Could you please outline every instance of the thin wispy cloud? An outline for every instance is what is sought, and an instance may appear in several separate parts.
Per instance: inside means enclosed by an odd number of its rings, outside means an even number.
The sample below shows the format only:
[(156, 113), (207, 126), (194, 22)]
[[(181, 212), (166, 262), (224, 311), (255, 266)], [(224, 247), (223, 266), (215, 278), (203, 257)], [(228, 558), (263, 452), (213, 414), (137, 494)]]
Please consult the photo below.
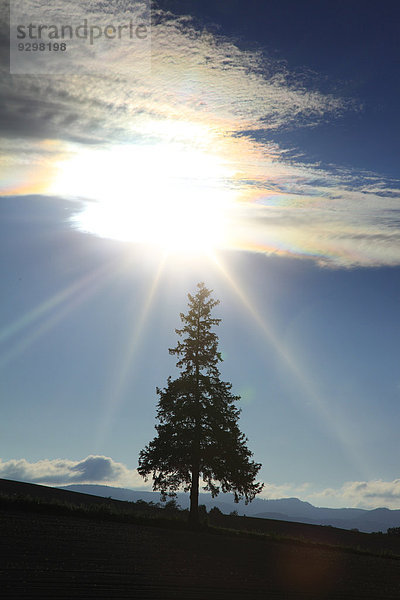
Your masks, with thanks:
[[(399, 193), (400, 183), (369, 172), (350, 171), (338, 165), (309, 164), (301, 159), (301, 151), (288, 152), (270, 139), (271, 131), (312, 127), (341, 117), (345, 112), (360, 110), (352, 100), (322, 93), (303, 74), (290, 72), (284, 64), (273, 60), (260, 51), (242, 50), (234, 40), (199, 29), (189, 16), (179, 17), (159, 11), (154, 13), (151, 37), (151, 70), (139, 64), (143, 56), (129, 54), (123, 46), (113, 60), (96, 63), (90, 53), (81, 54), (74, 65), (74, 74), (68, 77), (4, 76), (2, 85), (3, 107), (0, 118), (3, 128), (3, 158), (7, 165), (4, 193), (13, 194), (37, 192), (79, 196), (83, 192), (77, 177), (76, 188), (66, 191), (62, 174), (72, 160), (79, 164), (82, 151), (92, 153), (96, 163), (96, 152), (107, 150), (111, 155), (118, 146), (132, 152), (131, 168), (126, 170), (126, 183), (110, 157), (109, 173), (102, 172), (101, 187), (121, 195), (130, 180), (131, 192), (141, 196), (144, 185), (135, 188), (135, 160), (138, 149), (150, 149), (148, 170), (153, 179), (162, 178), (160, 189), (168, 189), (170, 176), (174, 181), (182, 179), (190, 187), (187, 175), (178, 171), (169, 175), (163, 170), (161, 148), (165, 155), (178, 150), (197, 161), (199, 155), (208, 157), (207, 167), (193, 174), (192, 188), (196, 189), (200, 178), (210, 186), (232, 196), (227, 247), (288, 256), (311, 258), (322, 265), (338, 267), (400, 265)], [(103, 3), (91, 3), (91, 9), (104, 19), (126, 14), (126, 3), (116, 0), (105, 9)], [(85, 17), (85, 7), (68, 1), (68, 13), (77, 21)], [(50, 21), (67, 3), (61, 0), (47, 8), (46, 17)], [(210, 175), (209, 162), (223, 165), (224, 169)], [(142, 203), (152, 203), (150, 195), (142, 197)]]

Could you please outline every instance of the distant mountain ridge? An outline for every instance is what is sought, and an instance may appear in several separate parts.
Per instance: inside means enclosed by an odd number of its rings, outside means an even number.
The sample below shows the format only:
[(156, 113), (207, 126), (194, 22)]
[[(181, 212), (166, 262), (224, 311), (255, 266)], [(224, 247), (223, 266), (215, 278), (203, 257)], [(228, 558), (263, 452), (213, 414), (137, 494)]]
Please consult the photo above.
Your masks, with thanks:
[[(253, 502), (246, 506), (243, 501), (235, 505), (232, 494), (220, 494), (217, 498), (213, 499), (210, 494), (200, 494), (199, 500), (200, 504), (204, 504), (208, 510), (215, 506), (226, 514), (236, 511), (241, 515), (279, 520), (337, 527), (344, 529), (357, 529), (364, 532), (380, 531), (384, 532), (391, 527), (400, 527), (400, 510), (393, 510), (382, 508), (371, 510), (352, 508), (344, 508), (336, 509), (316, 507), (309, 503), (295, 498), (289, 498), (270, 500), (256, 498)], [(60, 487), (66, 490), (125, 501), (133, 501), (142, 500), (156, 503), (160, 501), (160, 494), (156, 492), (151, 492), (91, 484), (77, 484)], [(183, 508), (187, 508), (189, 504), (189, 498), (187, 494), (177, 494), (177, 503)]]

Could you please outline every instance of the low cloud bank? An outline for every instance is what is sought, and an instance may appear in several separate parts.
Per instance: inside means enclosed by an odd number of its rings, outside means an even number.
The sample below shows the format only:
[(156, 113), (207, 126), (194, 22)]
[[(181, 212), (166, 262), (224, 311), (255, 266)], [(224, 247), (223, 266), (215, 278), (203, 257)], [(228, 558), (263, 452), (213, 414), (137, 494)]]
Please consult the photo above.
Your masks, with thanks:
[(0, 478), (50, 485), (66, 485), (75, 483), (110, 484), (123, 487), (145, 487), (143, 480), (138, 474), (136, 469), (130, 469), (123, 464), (115, 461), (110, 457), (94, 455), (90, 455), (80, 461), (74, 461), (66, 459), (40, 460), (36, 462), (29, 462), (25, 459), (4, 461), (0, 461)]
[(301, 500), (309, 502), (315, 506), (330, 508), (353, 508), (374, 509), (384, 507), (395, 510), (400, 510), (400, 479), (396, 479), (392, 481), (377, 480), (345, 482), (343, 485), (337, 488), (326, 488), (322, 490), (318, 490), (316, 484), (306, 483), (298, 485), (288, 483), (280, 485), (266, 484), (262, 493), (262, 497), (266, 499), (278, 499), (290, 497), (296, 497)]
[(380, 480), (347, 482), (337, 489), (328, 488), (318, 493), (309, 496), (310, 502), (317, 503), (322, 506), (328, 505), (344, 507), (356, 507), (370, 509), (385, 507), (392, 509), (400, 509), (400, 479), (396, 479), (392, 481), (386, 481)]

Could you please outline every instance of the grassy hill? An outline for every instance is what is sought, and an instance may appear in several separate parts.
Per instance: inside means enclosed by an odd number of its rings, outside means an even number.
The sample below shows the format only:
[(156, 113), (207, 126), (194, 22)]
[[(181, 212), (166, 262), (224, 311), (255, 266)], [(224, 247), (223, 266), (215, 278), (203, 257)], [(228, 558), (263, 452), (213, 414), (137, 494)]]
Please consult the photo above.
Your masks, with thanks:
[[(208, 528), (195, 532), (186, 530), (183, 520), (167, 514), (163, 509), (158, 509), (157, 518), (140, 520), (142, 506), (51, 488), (0, 480), (0, 503), (1, 545), (0, 582), (3, 598), (145, 598), (165, 600), (174, 599), (274, 599), (399, 598), (400, 568), (400, 546), (395, 536), (364, 534), (331, 528), (274, 520), (218, 515), (208, 516)], [(124, 514), (139, 516), (139, 520), (129, 519), (120, 521), (114, 517)]]

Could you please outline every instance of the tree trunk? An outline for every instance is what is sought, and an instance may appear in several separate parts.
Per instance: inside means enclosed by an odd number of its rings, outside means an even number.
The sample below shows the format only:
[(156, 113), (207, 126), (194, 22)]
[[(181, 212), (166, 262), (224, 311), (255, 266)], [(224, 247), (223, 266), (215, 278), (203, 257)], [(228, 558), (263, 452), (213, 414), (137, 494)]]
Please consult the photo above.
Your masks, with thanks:
[(199, 513), (198, 509), (199, 503), (199, 486), (200, 464), (200, 392), (199, 387), (200, 371), (198, 357), (200, 337), (200, 301), (197, 310), (197, 347), (195, 357), (195, 388), (194, 392), (195, 412), (194, 437), (192, 451), (192, 478), (190, 494), (190, 507), (189, 522), (193, 528), (197, 528), (199, 525)]
[(189, 523), (194, 527), (198, 527), (199, 523), (199, 513), (198, 509), (199, 501), (199, 469), (197, 464), (192, 470), (192, 480), (190, 494), (190, 504)]

